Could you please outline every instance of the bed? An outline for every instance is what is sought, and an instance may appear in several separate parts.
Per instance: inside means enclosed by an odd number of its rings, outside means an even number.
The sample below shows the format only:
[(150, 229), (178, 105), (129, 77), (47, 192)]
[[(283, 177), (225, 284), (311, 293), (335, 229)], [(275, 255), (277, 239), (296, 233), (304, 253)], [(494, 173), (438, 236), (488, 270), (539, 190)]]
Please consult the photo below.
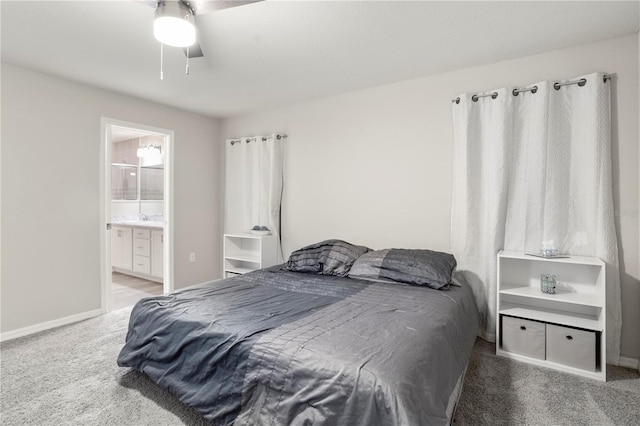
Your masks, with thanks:
[[(353, 261), (323, 259), (319, 267), (307, 257), (296, 268), (291, 266), (295, 252), (287, 263), (168, 295), (143, 299), (132, 310), (126, 342), (118, 358), (118, 364), (142, 372), (215, 424), (226, 425), (258, 424), (262, 425), (317, 424), (344, 425), (441, 425), (450, 424), (478, 328), (477, 308), (470, 287), (445, 284), (438, 288), (395, 281), (380, 275), (379, 255), (361, 265), (357, 261), (377, 252), (366, 249), (365, 254), (358, 252), (350, 255)], [(339, 267), (326, 267), (333, 262)]]

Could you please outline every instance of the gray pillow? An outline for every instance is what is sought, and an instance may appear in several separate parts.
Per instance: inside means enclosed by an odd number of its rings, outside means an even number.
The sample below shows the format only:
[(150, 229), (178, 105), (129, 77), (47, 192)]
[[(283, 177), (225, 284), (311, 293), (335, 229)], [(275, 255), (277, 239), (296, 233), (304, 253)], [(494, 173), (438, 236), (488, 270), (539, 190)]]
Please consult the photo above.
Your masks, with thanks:
[(452, 274), (457, 264), (455, 257), (451, 254), (429, 250), (407, 249), (384, 249), (386, 250), (371, 251), (362, 255), (353, 265), (348, 275), (351, 278), (375, 281), (388, 281), (405, 283), (433, 288), (447, 290), (452, 282)]
[(285, 268), (290, 271), (321, 274), (326, 275), (346, 276), (354, 262), (363, 254), (370, 251), (368, 247), (354, 245), (344, 241), (334, 239), (324, 241), (304, 247), (293, 252), (290, 256)]

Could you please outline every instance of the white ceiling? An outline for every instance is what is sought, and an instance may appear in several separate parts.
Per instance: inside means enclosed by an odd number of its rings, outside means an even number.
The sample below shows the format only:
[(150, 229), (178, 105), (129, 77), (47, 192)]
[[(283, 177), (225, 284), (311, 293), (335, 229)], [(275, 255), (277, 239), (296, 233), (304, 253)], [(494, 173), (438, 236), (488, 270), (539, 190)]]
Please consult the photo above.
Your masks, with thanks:
[(164, 81), (159, 80), (160, 45), (152, 36), (154, 9), (141, 1), (5, 1), (1, 3), (1, 23), (2, 61), (35, 70), (215, 117), (226, 117), (373, 86), (499, 61), (637, 32), (640, 12), (638, 1), (537, 2), (379, 1), (265, 1), (197, 16), (198, 36), (206, 57), (191, 60), (191, 75), (185, 76), (185, 56), (179, 48), (165, 48)]
[(140, 131), (140, 130), (123, 127), (117, 126), (111, 126), (111, 141), (114, 143), (132, 139), (153, 135), (148, 132)]

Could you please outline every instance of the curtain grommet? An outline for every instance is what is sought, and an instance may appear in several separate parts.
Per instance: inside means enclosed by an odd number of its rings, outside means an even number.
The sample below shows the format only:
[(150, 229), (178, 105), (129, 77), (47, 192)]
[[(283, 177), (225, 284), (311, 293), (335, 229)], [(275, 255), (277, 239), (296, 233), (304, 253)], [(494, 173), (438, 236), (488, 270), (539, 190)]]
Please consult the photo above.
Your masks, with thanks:
[(513, 96), (517, 96), (522, 92), (526, 92), (528, 91), (534, 94), (538, 91), (538, 86), (534, 86), (530, 88), (517, 88), (512, 91)]

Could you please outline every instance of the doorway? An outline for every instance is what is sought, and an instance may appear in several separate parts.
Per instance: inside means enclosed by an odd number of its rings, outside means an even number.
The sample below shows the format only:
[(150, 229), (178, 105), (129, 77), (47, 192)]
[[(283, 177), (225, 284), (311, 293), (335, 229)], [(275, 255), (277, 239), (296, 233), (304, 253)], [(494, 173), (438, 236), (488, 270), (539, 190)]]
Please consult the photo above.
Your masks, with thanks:
[(103, 313), (133, 305), (141, 298), (161, 294), (167, 294), (173, 291), (173, 242), (172, 233), (173, 187), (172, 158), (173, 150), (173, 131), (112, 119), (102, 118), (101, 158), (101, 259), (102, 309)]

